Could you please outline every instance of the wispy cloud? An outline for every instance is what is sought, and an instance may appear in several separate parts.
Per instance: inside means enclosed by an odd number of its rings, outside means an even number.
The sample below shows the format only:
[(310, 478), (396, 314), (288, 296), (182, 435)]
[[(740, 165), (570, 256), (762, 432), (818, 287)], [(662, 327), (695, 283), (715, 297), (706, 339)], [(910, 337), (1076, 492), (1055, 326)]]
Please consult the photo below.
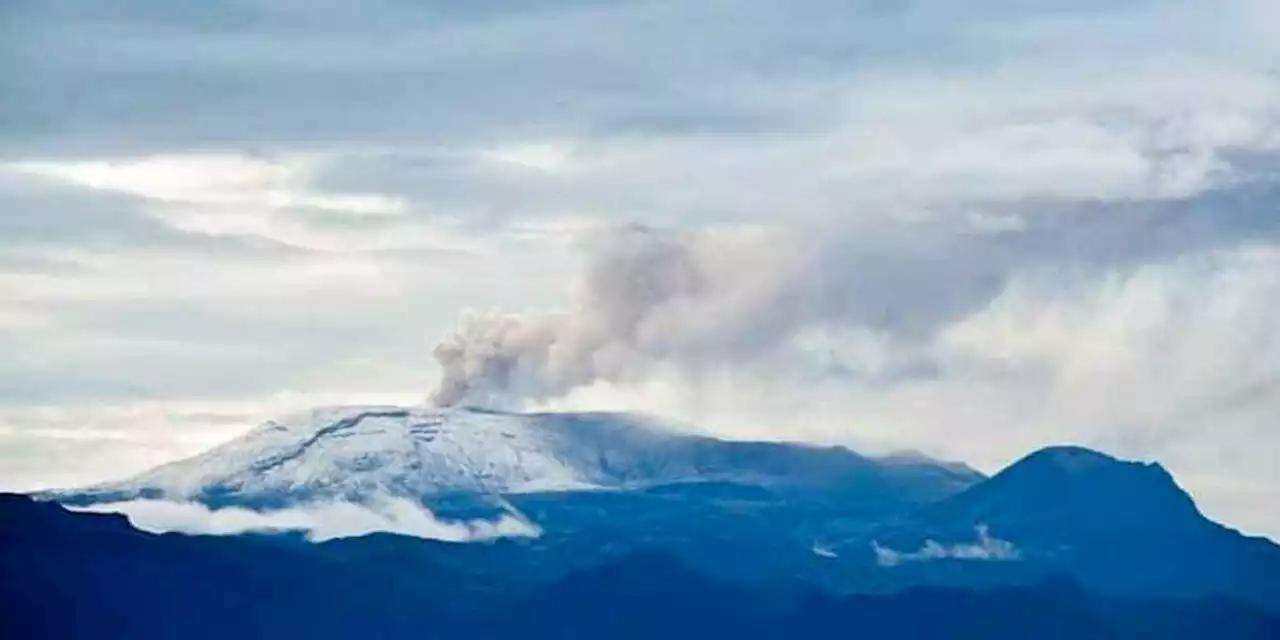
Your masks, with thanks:
[(872, 546), (879, 566), (890, 567), (911, 562), (923, 562), (946, 559), (984, 561), (1011, 561), (1020, 559), (1020, 553), (1013, 543), (992, 537), (984, 524), (976, 528), (977, 540), (971, 543), (959, 543), (948, 545), (930, 539), (917, 551), (897, 551), (874, 542)]
[(152, 532), (178, 532), (190, 534), (233, 535), (254, 532), (303, 531), (309, 540), (317, 542), (339, 538), (355, 537), (380, 532), (437, 540), (463, 542), (508, 537), (536, 537), (540, 532), (536, 525), (512, 514), (505, 514), (495, 520), (445, 521), (438, 519), (428, 510), (409, 500), (388, 498), (366, 504), (338, 501), (306, 504), (280, 510), (258, 511), (235, 507), (212, 509), (198, 503), (143, 500), (102, 504), (71, 508), (78, 511), (125, 514), (135, 527)]

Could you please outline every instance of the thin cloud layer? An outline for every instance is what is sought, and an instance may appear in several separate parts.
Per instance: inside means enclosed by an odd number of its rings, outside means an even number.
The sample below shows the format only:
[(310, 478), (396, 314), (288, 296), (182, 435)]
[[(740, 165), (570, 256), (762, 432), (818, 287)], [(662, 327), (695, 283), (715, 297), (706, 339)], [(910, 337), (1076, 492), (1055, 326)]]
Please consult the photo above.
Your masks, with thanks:
[(494, 521), (451, 522), (439, 520), (428, 510), (408, 500), (388, 498), (369, 505), (340, 501), (311, 504), (271, 511), (258, 511), (235, 507), (212, 509), (196, 503), (140, 500), (71, 508), (80, 511), (124, 514), (136, 528), (155, 533), (178, 532), (189, 534), (234, 535), (246, 533), (303, 532), (313, 542), (379, 533), (389, 533), (435, 540), (466, 542), (506, 537), (536, 537), (540, 532), (536, 526), (523, 519), (507, 514)]

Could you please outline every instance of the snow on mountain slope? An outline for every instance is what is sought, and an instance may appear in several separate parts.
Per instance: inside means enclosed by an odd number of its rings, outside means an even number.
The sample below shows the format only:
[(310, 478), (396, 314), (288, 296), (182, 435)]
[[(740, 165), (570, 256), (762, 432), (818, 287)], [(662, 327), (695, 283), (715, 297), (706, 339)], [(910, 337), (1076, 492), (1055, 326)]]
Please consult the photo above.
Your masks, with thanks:
[(189, 459), (167, 464), (122, 482), (89, 487), (84, 494), (107, 493), (183, 500), (234, 495), (271, 501), (269, 496), (356, 499), (372, 494), (413, 496), (454, 492), (498, 493), (577, 488), (590, 485), (580, 473), (558, 457), (548, 431), (537, 428), (536, 421), (518, 416), (471, 411), (389, 407), (336, 407), (318, 409), (265, 423), (244, 436)]
[(424, 497), (457, 494), (495, 495), (588, 489), (620, 489), (712, 480), (759, 484), (854, 485), (873, 491), (897, 483), (931, 493), (951, 493), (982, 479), (975, 471), (925, 460), (911, 465), (882, 464), (842, 448), (822, 448), (796, 444), (729, 442), (678, 433), (641, 418), (620, 414), (515, 414), (460, 408), (371, 406), (322, 408), (265, 423), (241, 437), (195, 457), (167, 464), (126, 480), (51, 495), (61, 501), (80, 504), (131, 499), (197, 500), (205, 503), (275, 507), (319, 499), (363, 500), (373, 496)]

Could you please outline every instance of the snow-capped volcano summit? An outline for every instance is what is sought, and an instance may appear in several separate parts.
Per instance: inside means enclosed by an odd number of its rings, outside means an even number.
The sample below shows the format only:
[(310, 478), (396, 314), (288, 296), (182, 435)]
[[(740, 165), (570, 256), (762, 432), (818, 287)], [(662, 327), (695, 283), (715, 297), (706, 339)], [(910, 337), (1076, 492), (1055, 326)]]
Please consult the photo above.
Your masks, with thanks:
[[(462, 408), (443, 409), (385, 406), (324, 407), (266, 422), (245, 435), (192, 458), (173, 462), (123, 481), (90, 487), (85, 494), (104, 493), (183, 500), (234, 497), (247, 502), (272, 502), (300, 498), (359, 498), (370, 493), (415, 496), (445, 493), (515, 493), (592, 487), (602, 479), (581, 464), (573, 443), (543, 417), (501, 413)], [(637, 423), (633, 428), (637, 433), (646, 430)]]
[(729, 482), (775, 487), (870, 491), (882, 489), (951, 493), (981, 478), (967, 468), (930, 461), (881, 463), (845, 449), (782, 443), (733, 442), (685, 434), (637, 416), (601, 413), (558, 413), (518, 414), (466, 408), (362, 406), (317, 409), (265, 423), (241, 437), (194, 457), (170, 463), (126, 480), (55, 494), (60, 501), (97, 502), (143, 498), (254, 506), (278, 506), (320, 499), (360, 500), (373, 496), (427, 497), (460, 494), (503, 495), (595, 489), (631, 489), (692, 482)]

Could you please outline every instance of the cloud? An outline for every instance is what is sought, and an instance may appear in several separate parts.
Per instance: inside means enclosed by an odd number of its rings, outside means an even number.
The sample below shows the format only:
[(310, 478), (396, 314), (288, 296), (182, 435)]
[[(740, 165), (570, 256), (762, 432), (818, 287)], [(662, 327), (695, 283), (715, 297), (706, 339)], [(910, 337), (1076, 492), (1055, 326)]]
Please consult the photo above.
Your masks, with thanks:
[[(1040, 66), (1049, 77), (1021, 87), (1011, 77), (1005, 95), (1031, 102), (1056, 86), (1071, 89), (1113, 75), (1107, 98), (1127, 83), (1135, 95), (1162, 85), (1146, 85), (1142, 66), (1163, 62), (1167, 80), (1182, 72), (1190, 84), (1216, 77), (1212, 72), (1242, 68), (1254, 72), (1275, 49), (1262, 4), (1243, 0), (1208, 7), (1169, 7), (1133, 0), (1102, 5), (1002, 3), (961, 12), (934, 0), (900, 7), (815, 0), (798, 9), (768, 1), (690, 6), (630, 1), (590, 4), (564, 1), (529, 10), (458, 11), (438, 1), (410, 7), (393, 3), (352, 11), (333, 1), (305, 18), (308, 29), (291, 28), (304, 18), (289, 3), (275, 0), (245, 8), (193, 7), (177, 12), (142, 2), (120, 12), (85, 11), (63, 1), (11, 9), (9, 49), (20, 63), (8, 76), (8, 147), (55, 149), (187, 148), (226, 144), (298, 146), (320, 142), (378, 144), (447, 140), (486, 140), (583, 132), (664, 133), (793, 130), (828, 121), (842, 106), (830, 90), (888, 70), (907, 76), (966, 79), (988, 75), (964, 71), (996, 61), (1021, 61), (1021, 71)], [(1179, 96), (1212, 103), (1240, 95), (1208, 90)], [(1168, 95), (1156, 95), (1146, 109), (1162, 108)], [(93, 86), (114, 86), (113, 92), (90, 91)]]
[[(1272, 514), (1280, 480), (1260, 452), (1274, 449), (1273, 294), (1266, 253), (1280, 244), (1276, 171), (1280, 157), (1275, 9), (1267, 3), (999, 2), (963, 7), (953, 2), (554, 2), (522, 7), (436, 2), (309, 6), (277, 0), (242, 6), (126, 2), (107, 10), (55, 0), (7, 7), (0, 113), (0, 434), (6, 459), (0, 479), (7, 486), (107, 479), (225, 438), (282, 408), (280, 395), (336, 402), (417, 402), (441, 375), (430, 354), (442, 335), (450, 395), (533, 397), (537, 406), (644, 409), (730, 436), (825, 440), (871, 448), (909, 446), (994, 469), (1044, 442), (1076, 441), (1167, 462), (1213, 514), (1255, 530), (1280, 531)], [(194, 416), (202, 406), (243, 421), (225, 425)], [(599, 232), (632, 224), (649, 232)]]
[(945, 545), (930, 539), (917, 551), (911, 552), (896, 551), (873, 542), (872, 547), (877, 559), (877, 564), (883, 567), (891, 567), (910, 562), (922, 562), (947, 559), (983, 561), (1012, 561), (1020, 559), (1020, 554), (1016, 547), (1010, 542), (991, 537), (985, 525), (979, 525), (976, 529), (978, 539), (972, 543), (959, 543), (952, 545)]
[(506, 537), (536, 537), (540, 532), (536, 526), (516, 515), (505, 514), (498, 519), (460, 522), (438, 520), (430, 511), (409, 500), (386, 498), (365, 505), (341, 501), (316, 503), (272, 511), (258, 511), (234, 507), (211, 509), (196, 503), (140, 500), (70, 508), (76, 511), (125, 514), (135, 527), (152, 533), (179, 532), (189, 534), (224, 535), (263, 532), (303, 531), (309, 541), (318, 542), (339, 538), (356, 537), (378, 532), (455, 542), (466, 542)]

